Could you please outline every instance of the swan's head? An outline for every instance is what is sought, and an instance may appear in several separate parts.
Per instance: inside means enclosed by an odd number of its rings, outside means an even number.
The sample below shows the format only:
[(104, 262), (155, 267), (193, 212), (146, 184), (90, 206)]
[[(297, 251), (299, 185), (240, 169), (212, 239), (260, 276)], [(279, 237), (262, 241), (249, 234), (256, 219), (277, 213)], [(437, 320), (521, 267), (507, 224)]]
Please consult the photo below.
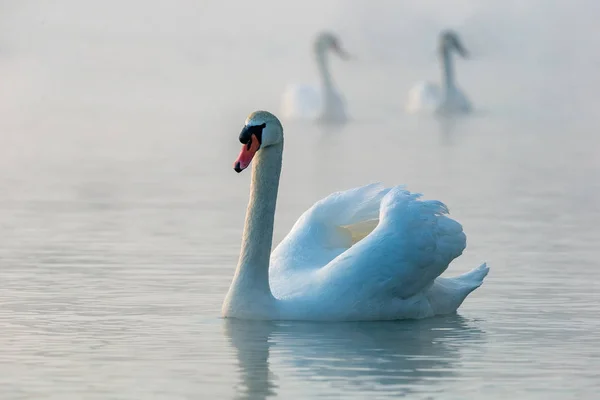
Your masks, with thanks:
[(457, 33), (451, 30), (445, 30), (440, 35), (440, 52), (445, 53), (454, 50), (460, 55), (464, 58), (468, 58), (468, 53), (461, 41)]
[(316, 38), (314, 46), (315, 52), (318, 56), (324, 56), (328, 51), (332, 51), (337, 54), (340, 58), (344, 59), (348, 59), (350, 56), (341, 46), (339, 38), (334, 34), (330, 32), (321, 32)]
[(266, 111), (255, 111), (247, 117), (245, 124), (239, 136), (239, 141), (243, 144), (242, 149), (238, 157), (234, 163), (234, 170), (239, 173), (248, 167), (257, 152), (262, 149), (279, 144), (283, 143), (283, 129), (281, 123), (276, 116)]

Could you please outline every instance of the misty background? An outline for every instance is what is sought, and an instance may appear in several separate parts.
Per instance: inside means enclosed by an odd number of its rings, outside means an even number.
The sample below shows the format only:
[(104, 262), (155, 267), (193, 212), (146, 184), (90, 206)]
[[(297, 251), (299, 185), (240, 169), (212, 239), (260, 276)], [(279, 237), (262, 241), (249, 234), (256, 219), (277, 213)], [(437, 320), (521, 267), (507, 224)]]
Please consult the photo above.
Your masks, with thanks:
[[(388, 398), (409, 395), (414, 398), (594, 398), (599, 388), (600, 351), (598, 345), (600, 181), (599, 134), (600, 3), (593, 1), (486, 1), (465, 0), (377, 1), (150, 1), (0, 0), (0, 349), (0, 393), (3, 399), (52, 398), (267, 398)], [(346, 99), (352, 122), (337, 131), (285, 120), (286, 147), (273, 243), (279, 242), (304, 210), (331, 192), (378, 181), (391, 185), (406, 183), (411, 190), (445, 202), (467, 233), (468, 250), (447, 269), (453, 276), (486, 261), (492, 269), (483, 286), (467, 299), (457, 316), (429, 321), (350, 326), (272, 323), (262, 325), (226, 323), (218, 314), (236, 264), (248, 196), (249, 174), (234, 174), (232, 164), (239, 151), (238, 133), (248, 113), (260, 108), (277, 113), (286, 83), (318, 82), (311, 48), (315, 34), (322, 29), (336, 31), (353, 61), (332, 60), (333, 78)], [(448, 122), (403, 112), (409, 87), (422, 79), (438, 81), (437, 36), (445, 28), (457, 29), (472, 58), (456, 62), (457, 79), (477, 110), (471, 116)]]

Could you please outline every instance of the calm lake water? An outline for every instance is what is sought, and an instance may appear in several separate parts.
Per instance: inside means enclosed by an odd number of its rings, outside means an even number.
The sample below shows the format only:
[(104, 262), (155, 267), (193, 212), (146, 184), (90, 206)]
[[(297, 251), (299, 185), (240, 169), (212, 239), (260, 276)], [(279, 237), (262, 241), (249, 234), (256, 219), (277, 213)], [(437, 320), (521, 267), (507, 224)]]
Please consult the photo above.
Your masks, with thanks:
[[(404, 3), (363, 1), (299, 2), (257, 1), (234, 5), (213, 1), (30, 1), (0, 3), (0, 395), (1, 399), (216, 399), (307, 398), (382, 399), (406, 396), (412, 399), (595, 399), (600, 388), (600, 267), (598, 252), (600, 225), (599, 52), (598, 5), (592, 0), (550, 5), (545, 1), (460, 1), (451, 8), (444, 0)], [(467, 299), (457, 315), (414, 322), (323, 324), (226, 321), (218, 313), (236, 264), (249, 186), (249, 173), (236, 175), (231, 166), (241, 147), (236, 138), (247, 114), (257, 109), (278, 110), (280, 96), (287, 83), (316, 81), (309, 40), (322, 27), (338, 31), (354, 61), (333, 61), (334, 77), (347, 100), (353, 121), (341, 129), (285, 122), (286, 144), (275, 231), (277, 243), (305, 209), (329, 193), (375, 181), (399, 184), (445, 202), (468, 235), (468, 249), (447, 271), (458, 275), (486, 261), (492, 269), (484, 285)], [(448, 121), (406, 115), (402, 111), (408, 88), (419, 79), (438, 79), (435, 51), (436, 33), (449, 25), (459, 30), (473, 58), (457, 64), (458, 80), (478, 110), (472, 117)]]

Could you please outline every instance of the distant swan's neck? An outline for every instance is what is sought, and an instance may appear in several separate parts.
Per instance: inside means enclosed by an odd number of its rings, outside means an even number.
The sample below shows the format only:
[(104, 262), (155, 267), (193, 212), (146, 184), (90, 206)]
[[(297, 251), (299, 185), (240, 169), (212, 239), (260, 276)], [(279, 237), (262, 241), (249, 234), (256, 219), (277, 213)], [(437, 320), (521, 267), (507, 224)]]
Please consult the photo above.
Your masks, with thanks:
[(455, 79), (454, 66), (451, 54), (451, 50), (445, 46), (441, 51), (442, 65), (442, 79), (444, 90), (447, 92), (455, 88)]
[(320, 51), (316, 53), (316, 59), (322, 86), (325, 92), (326, 93), (330, 93), (333, 89), (333, 81), (330, 73), (328, 59), (327, 55), (324, 51)]
[(317, 52), (317, 64), (319, 69), (321, 80), (323, 100), (322, 107), (319, 117), (322, 121), (329, 121), (337, 118), (336, 101), (336, 92), (334, 88), (333, 80), (330, 73), (327, 54), (324, 52)]
[(272, 244), (275, 211), (282, 160), (283, 142), (258, 151), (253, 161), (250, 198), (246, 214), (245, 224), (239, 261), (227, 298), (226, 303), (235, 303), (230, 305), (237, 309), (249, 307), (255, 307), (265, 312), (269, 311), (268, 306), (275, 301), (269, 286), (269, 262)]

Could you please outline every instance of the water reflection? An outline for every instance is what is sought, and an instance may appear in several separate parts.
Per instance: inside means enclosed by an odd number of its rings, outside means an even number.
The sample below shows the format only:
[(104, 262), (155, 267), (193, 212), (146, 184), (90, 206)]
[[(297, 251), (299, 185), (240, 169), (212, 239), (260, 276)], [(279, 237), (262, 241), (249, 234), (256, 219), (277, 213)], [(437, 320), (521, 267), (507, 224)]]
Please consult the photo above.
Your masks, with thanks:
[[(454, 375), (455, 367), (460, 361), (462, 349), (482, 341), (485, 334), (470, 322), (457, 315), (418, 321), (406, 321), (371, 323), (342, 323), (328, 324), (285, 322), (266, 322), (225, 320), (225, 332), (236, 351), (240, 369), (242, 383), (238, 390), (239, 398), (265, 398), (277, 391), (277, 379), (272, 371), (272, 364), (282, 365), (287, 375), (313, 382), (323, 380), (354, 391), (376, 388), (398, 395), (406, 395), (417, 389), (419, 381), (428, 380), (428, 390), (432, 391), (431, 385), (435, 385), (437, 378), (447, 378)], [(270, 355), (270, 350), (274, 347), (278, 350)]]
[(460, 141), (460, 136), (468, 132), (473, 130), (473, 126), (478, 123), (479, 120), (489, 118), (489, 112), (484, 109), (477, 109), (468, 115), (451, 115), (443, 114), (435, 115), (434, 118), (441, 140), (441, 144), (447, 146), (452, 146), (458, 144)]
[(450, 146), (455, 144), (455, 138), (457, 126), (457, 118), (454, 116), (450, 116), (442, 115), (435, 119), (438, 124), (441, 140), (442, 145)]

